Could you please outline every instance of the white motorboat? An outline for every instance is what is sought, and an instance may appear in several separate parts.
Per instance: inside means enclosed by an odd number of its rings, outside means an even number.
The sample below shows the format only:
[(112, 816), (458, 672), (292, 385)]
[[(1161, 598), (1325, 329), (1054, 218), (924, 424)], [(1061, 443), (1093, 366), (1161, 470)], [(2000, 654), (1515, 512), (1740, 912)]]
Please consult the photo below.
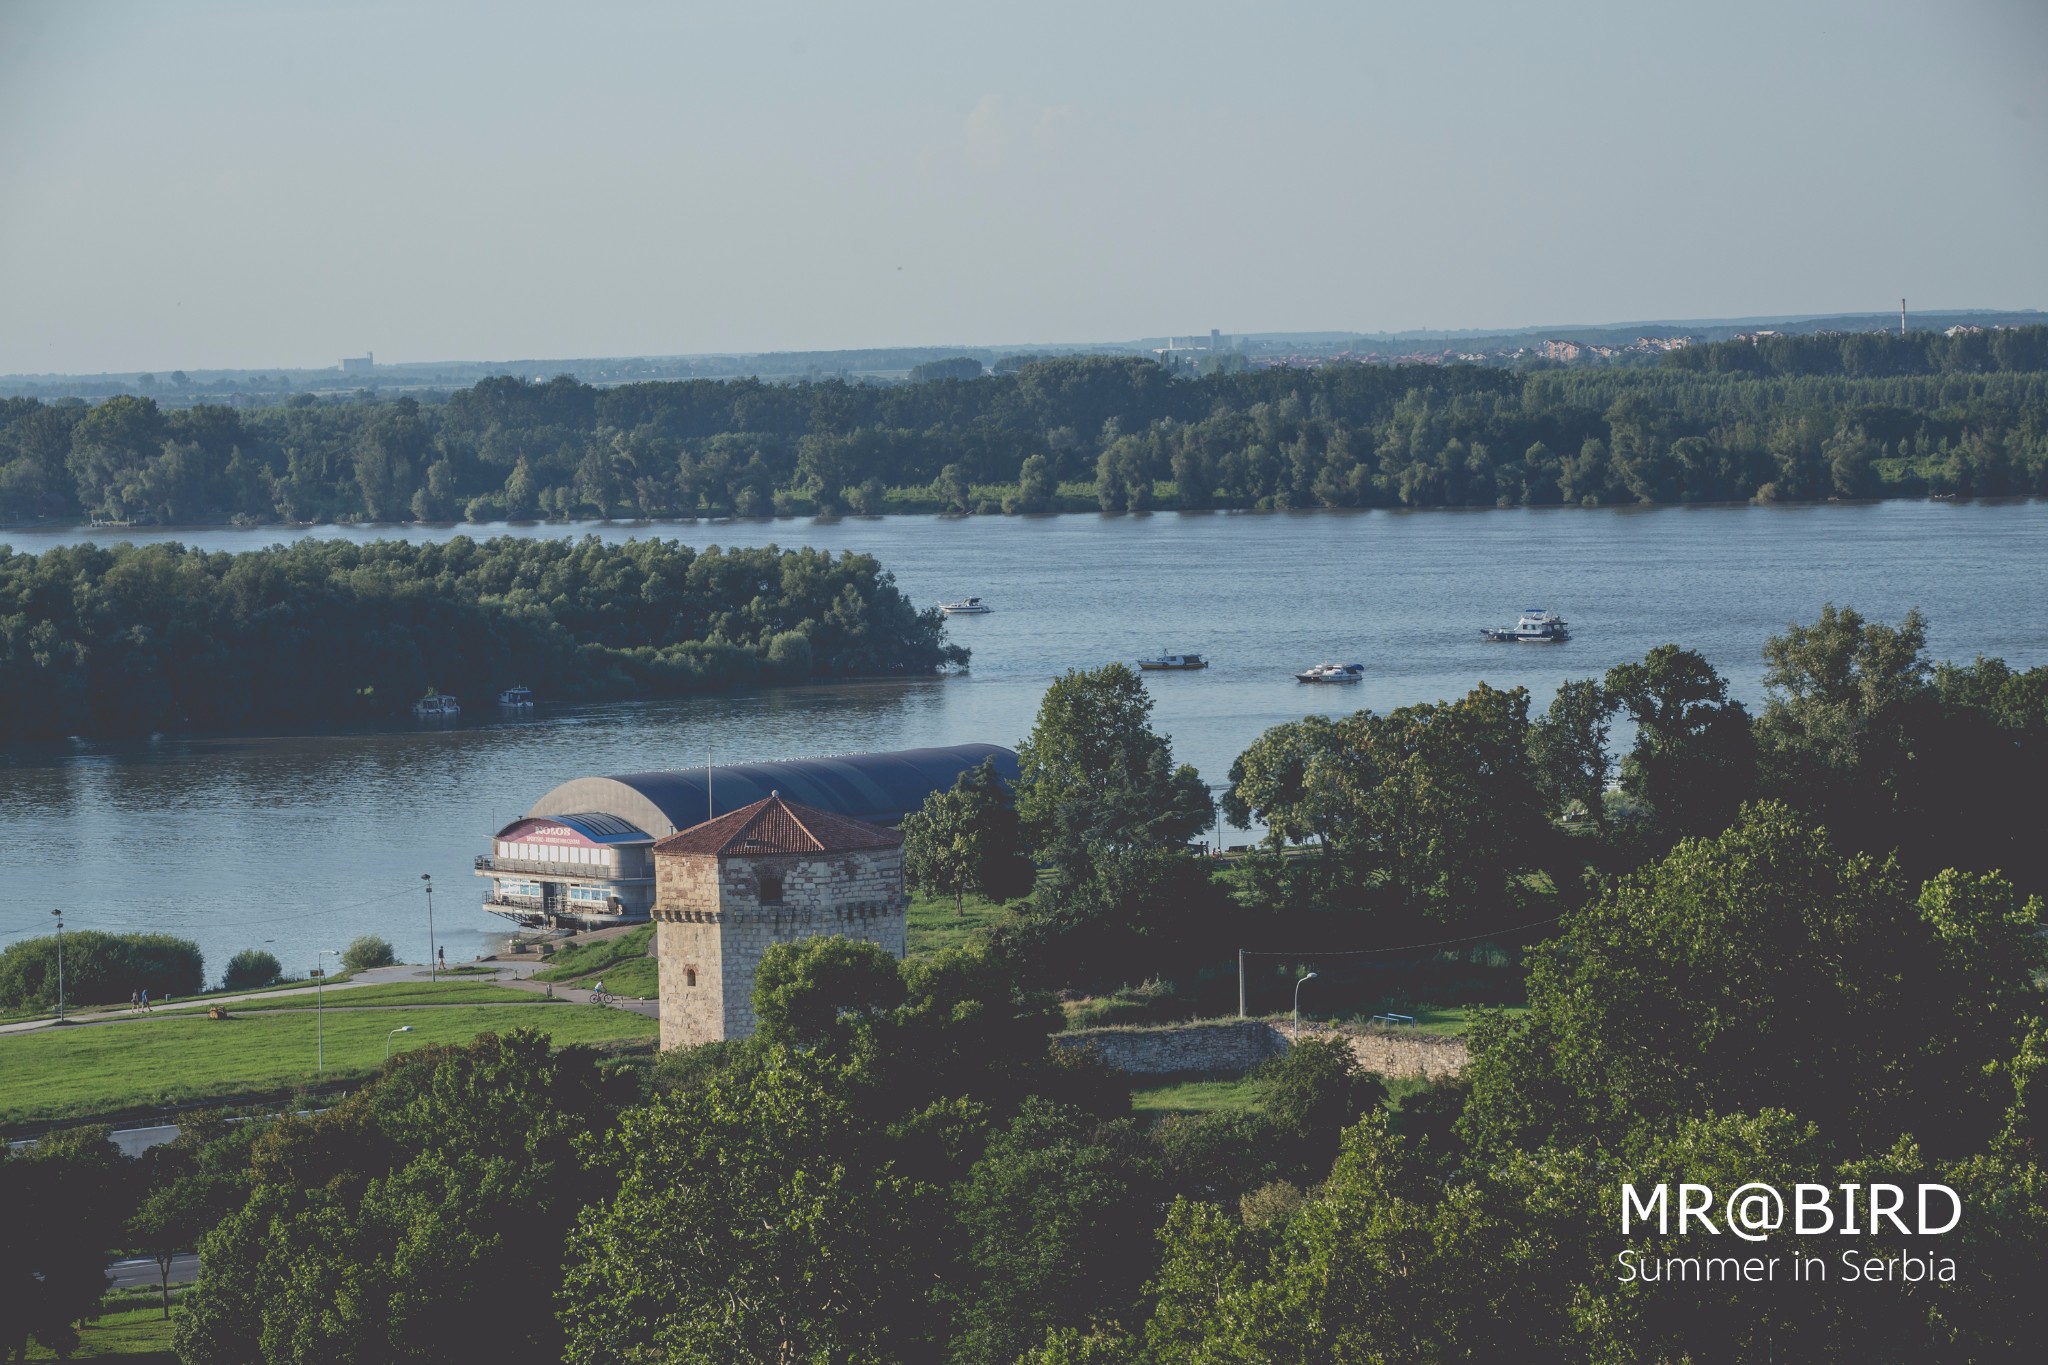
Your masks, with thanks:
[(414, 716), (420, 719), (441, 719), (450, 718), (460, 714), (461, 708), (456, 696), (430, 693), (414, 703), (412, 709)]
[(983, 614), (987, 614), (992, 610), (979, 596), (971, 596), (952, 602), (941, 602), (938, 607), (945, 616)]
[(1170, 654), (1162, 653), (1156, 657), (1138, 660), (1140, 670), (1151, 671), (1205, 670), (1210, 664), (1202, 655), (1190, 653)]
[(1337, 664), (1327, 661), (1294, 675), (1301, 683), (1326, 684), (1341, 684), (1362, 682), (1365, 666), (1361, 663)]
[(1569, 638), (1568, 623), (1562, 618), (1541, 608), (1532, 608), (1523, 613), (1513, 628), (1482, 628), (1482, 638), (1488, 642), (1504, 642), (1549, 644), (1566, 642)]
[(536, 705), (534, 695), (530, 689), (524, 686), (515, 686), (498, 693), (498, 704), (502, 707), (517, 709), (532, 709)]

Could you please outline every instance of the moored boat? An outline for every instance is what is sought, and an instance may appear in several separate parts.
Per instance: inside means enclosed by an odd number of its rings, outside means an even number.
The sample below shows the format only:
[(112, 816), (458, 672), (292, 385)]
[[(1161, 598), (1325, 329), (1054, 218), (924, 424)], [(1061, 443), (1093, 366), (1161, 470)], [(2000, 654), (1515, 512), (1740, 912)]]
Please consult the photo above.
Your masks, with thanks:
[(1147, 671), (1173, 671), (1206, 669), (1210, 664), (1202, 655), (1192, 653), (1170, 654), (1162, 652), (1159, 656), (1138, 660), (1139, 669)]
[(413, 704), (412, 710), (415, 717), (421, 719), (440, 719), (449, 718), (460, 714), (461, 708), (456, 697), (451, 695), (429, 693)]
[(1338, 664), (1327, 661), (1294, 675), (1301, 683), (1326, 684), (1341, 684), (1362, 682), (1365, 666), (1361, 663)]
[(531, 689), (524, 686), (515, 686), (498, 693), (498, 704), (502, 707), (517, 709), (532, 709), (535, 705), (535, 699)]
[(939, 609), (946, 616), (980, 614), (987, 614), (992, 610), (979, 596), (971, 596), (952, 602), (940, 602)]
[(1484, 640), (1490, 642), (1540, 643), (1563, 643), (1569, 639), (1568, 623), (1562, 618), (1541, 608), (1533, 608), (1524, 612), (1513, 628), (1482, 628), (1481, 633)]

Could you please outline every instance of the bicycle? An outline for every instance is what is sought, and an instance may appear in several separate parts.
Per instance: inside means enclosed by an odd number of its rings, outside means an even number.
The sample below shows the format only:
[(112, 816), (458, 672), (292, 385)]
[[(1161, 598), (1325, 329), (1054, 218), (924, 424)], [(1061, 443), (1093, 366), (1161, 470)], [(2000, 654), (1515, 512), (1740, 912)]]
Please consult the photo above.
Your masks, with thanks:
[(617, 1003), (617, 998), (615, 994), (602, 991), (592, 991), (588, 1002), (597, 1005), (609, 1005)]

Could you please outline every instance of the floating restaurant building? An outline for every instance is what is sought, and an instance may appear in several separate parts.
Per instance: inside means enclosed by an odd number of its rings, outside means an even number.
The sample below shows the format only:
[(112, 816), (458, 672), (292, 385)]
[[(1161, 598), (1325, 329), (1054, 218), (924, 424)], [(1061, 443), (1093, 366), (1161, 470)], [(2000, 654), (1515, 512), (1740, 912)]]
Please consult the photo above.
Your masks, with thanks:
[(778, 796), (817, 812), (892, 827), (935, 791), (950, 788), (959, 775), (992, 758), (1006, 784), (1018, 780), (1016, 753), (988, 743), (572, 779), (553, 788), (493, 837), (491, 854), (477, 857), (474, 871), (488, 882), (483, 908), (525, 926), (596, 928), (648, 921), (655, 904), (654, 845), (662, 840)]

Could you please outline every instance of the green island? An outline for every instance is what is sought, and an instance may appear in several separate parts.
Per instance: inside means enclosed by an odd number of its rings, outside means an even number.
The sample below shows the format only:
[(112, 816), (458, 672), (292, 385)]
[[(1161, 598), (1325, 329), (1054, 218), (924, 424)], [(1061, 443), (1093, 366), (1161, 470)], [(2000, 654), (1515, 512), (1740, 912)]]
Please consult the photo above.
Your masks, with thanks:
[(489, 378), (437, 401), (291, 399), (279, 407), (160, 409), (151, 397), (0, 401), (0, 522), (93, 518), (132, 524), (493, 521), (535, 519), (1240, 508), (1585, 505), (2048, 493), (2048, 327), (1983, 332), (1772, 336), (1669, 350), (1655, 366), (1328, 365), (1178, 376), (1146, 357), (1045, 357), (992, 375), (881, 385), (828, 381), (693, 380), (594, 387), (564, 376), (544, 384)]
[(35, 556), (0, 549), (0, 693), (11, 700), (0, 716), (0, 741), (198, 729), (260, 730), (290, 725), (390, 721), (430, 689), (483, 704), (506, 687), (525, 684), (553, 702), (665, 696), (752, 684), (797, 683), (842, 677), (927, 675), (966, 662), (966, 650), (946, 643), (940, 613), (913, 607), (872, 557), (773, 547), (695, 550), (670, 540), (613, 544), (500, 538), (433, 545), (386, 540), (362, 546), (316, 540), (227, 555), (168, 545), (58, 548)]
[[(168, 1350), (185, 1365), (483, 1356), (606, 1365), (636, 1360), (821, 1359), (1058, 1365), (1193, 1365), (1268, 1360), (1618, 1360), (2024, 1358), (2042, 1326), (2031, 1277), (1980, 1273), (2042, 1257), (2047, 862), (2026, 792), (2048, 757), (2048, 669), (1931, 659), (1918, 613), (1885, 623), (1834, 606), (1764, 643), (1766, 702), (1751, 713), (1701, 655), (1672, 643), (1538, 700), (1519, 688), (1274, 725), (1232, 764), (1222, 814), (1267, 836), (1229, 859), (1196, 850), (1215, 813), (1209, 789), (1151, 726), (1151, 694), (1124, 665), (1062, 674), (1045, 692), (1013, 786), (975, 768), (903, 822), (910, 952), (828, 935), (772, 944), (753, 975), (753, 1035), (653, 1053), (647, 1017), (511, 993), (484, 980), (348, 987), (314, 1018), (303, 995), (257, 997), (221, 1020), (178, 1014), (0, 1035), (0, 1122), (88, 1115), (136, 1098), (232, 1101), (260, 1080), (305, 1095), (316, 1027), (345, 1086), (302, 1114), (183, 1112), (175, 1141), (131, 1160), (96, 1126), (56, 1126), (0, 1162), (0, 1202), (45, 1234), (5, 1248), (22, 1304), (0, 1349)], [(1894, 1294), (1747, 1295), (1736, 1282), (1616, 1277), (1616, 1258), (1662, 1255), (1654, 1228), (1617, 1229), (1619, 1181), (1949, 1187), (1968, 1213), (1968, 1236), (1910, 1249), (1924, 1269)], [(558, 948), (544, 975), (633, 993), (652, 979), (646, 927)], [(101, 1293), (110, 1254), (173, 1257), (198, 1250), (197, 1282), (147, 1311)], [(0, 977), (25, 1009), (41, 1004), (43, 939), (0, 953)], [(1828, 1250), (1880, 1266), (1907, 1253), (1864, 1218)], [(1812, 1252), (1782, 1227), (1739, 1249), (1763, 1260)], [(175, 943), (128, 947), (184, 963)]]

